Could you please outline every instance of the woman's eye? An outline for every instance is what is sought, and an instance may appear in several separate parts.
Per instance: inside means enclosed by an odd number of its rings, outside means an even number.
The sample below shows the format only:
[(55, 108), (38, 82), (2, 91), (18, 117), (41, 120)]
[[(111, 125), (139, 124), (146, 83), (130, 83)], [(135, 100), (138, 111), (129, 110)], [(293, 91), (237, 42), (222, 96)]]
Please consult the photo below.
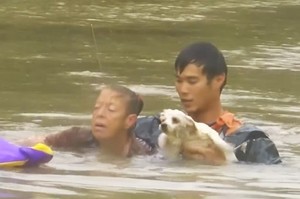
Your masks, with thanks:
[(114, 112), (112, 111), (116, 111), (116, 107), (114, 105), (110, 105), (108, 108), (108, 110)]
[(101, 107), (99, 106), (95, 106), (94, 109), (95, 112), (97, 110)]

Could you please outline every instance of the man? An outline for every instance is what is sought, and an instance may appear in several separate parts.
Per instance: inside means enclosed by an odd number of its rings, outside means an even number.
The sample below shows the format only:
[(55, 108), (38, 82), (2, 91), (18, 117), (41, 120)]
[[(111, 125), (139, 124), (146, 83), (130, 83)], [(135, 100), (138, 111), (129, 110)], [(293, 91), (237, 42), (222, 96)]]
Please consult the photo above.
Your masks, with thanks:
[[(244, 124), (233, 116), (233, 114), (223, 109), (220, 98), (221, 92), (226, 84), (227, 76), (227, 66), (224, 58), (221, 52), (212, 44), (203, 42), (204, 43), (194, 43), (182, 50), (177, 57), (175, 62), (176, 82), (176, 90), (180, 98), (184, 111), (197, 122), (201, 122), (207, 124), (217, 131), (224, 140), (235, 145), (235, 153), (238, 160), (248, 162), (271, 164), (275, 164), (281, 162), (278, 152), (275, 145), (263, 131), (250, 124)], [(157, 138), (160, 133), (158, 128), (159, 122), (159, 117), (150, 117), (139, 118), (135, 131), (137, 136), (145, 140), (153, 146), (157, 145)], [(200, 148), (191, 147), (193, 148), (183, 148), (182, 155), (189, 158), (197, 159), (198, 155), (205, 152)]]

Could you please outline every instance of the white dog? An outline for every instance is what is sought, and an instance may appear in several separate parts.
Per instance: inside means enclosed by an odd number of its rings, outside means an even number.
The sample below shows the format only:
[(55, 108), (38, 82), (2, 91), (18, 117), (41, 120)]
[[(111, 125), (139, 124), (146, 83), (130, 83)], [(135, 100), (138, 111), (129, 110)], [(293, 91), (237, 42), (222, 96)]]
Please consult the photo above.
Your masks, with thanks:
[(213, 153), (205, 154), (205, 150), (202, 150), (204, 154), (197, 154), (200, 155), (196, 159), (200, 160), (204, 163), (213, 164), (217, 165), (226, 163), (231, 162), (236, 160), (233, 147), (224, 141), (214, 129), (203, 123), (199, 123), (195, 122), (192, 118), (181, 111), (177, 110), (165, 109), (160, 115), (161, 125), (160, 123), (160, 128), (162, 132), (158, 139), (158, 144), (163, 153), (163, 155), (170, 159), (173, 159), (177, 157), (183, 152), (185, 148), (194, 148), (209, 149), (210, 153), (213, 149)]

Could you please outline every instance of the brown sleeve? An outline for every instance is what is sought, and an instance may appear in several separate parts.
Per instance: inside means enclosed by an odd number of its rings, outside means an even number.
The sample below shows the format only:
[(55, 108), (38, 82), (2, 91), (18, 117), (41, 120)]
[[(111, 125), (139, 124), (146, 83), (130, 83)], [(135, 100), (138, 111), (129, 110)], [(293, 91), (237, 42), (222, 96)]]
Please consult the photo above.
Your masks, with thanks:
[(94, 140), (93, 137), (91, 129), (87, 128), (79, 127), (72, 127), (61, 132), (53, 134), (47, 135), (44, 141), (47, 145), (54, 147), (71, 148), (76, 147), (87, 146)]

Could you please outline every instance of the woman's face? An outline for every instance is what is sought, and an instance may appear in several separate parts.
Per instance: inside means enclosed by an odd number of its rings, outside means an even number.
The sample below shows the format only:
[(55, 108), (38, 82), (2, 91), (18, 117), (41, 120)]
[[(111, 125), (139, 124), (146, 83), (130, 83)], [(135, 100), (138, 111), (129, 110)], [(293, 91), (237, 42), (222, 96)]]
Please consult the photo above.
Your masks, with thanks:
[(122, 133), (127, 133), (127, 131), (130, 126), (128, 119), (129, 116), (127, 112), (127, 101), (122, 95), (115, 91), (114, 91), (107, 88), (102, 90), (96, 101), (93, 113), (92, 124), (92, 131), (94, 136), (98, 141), (115, 138)]

